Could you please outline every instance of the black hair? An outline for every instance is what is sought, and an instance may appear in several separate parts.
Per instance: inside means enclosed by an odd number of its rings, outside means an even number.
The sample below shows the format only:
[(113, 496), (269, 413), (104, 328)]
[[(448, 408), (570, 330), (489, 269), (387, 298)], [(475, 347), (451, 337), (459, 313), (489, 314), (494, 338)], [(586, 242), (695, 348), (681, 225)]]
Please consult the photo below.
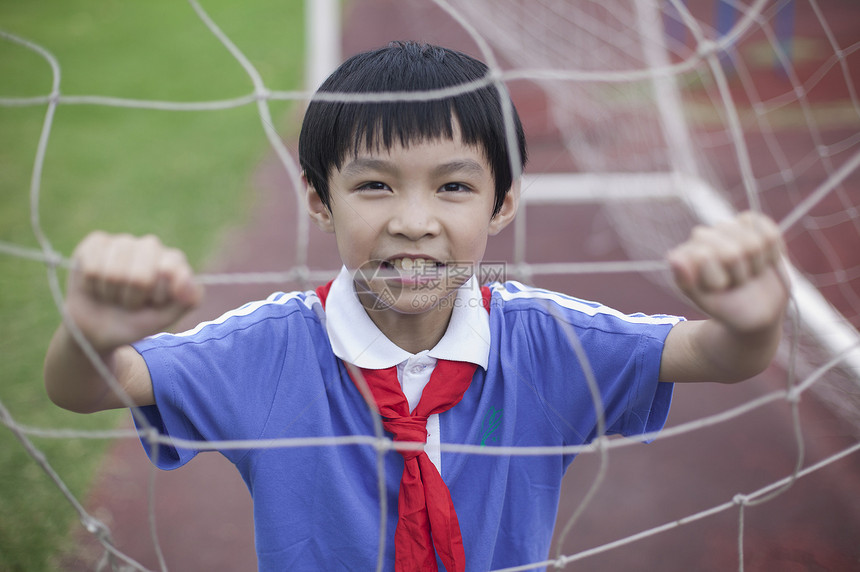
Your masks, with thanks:
[[(375, 102), (366, 100), (349, 102), (315, 98), (310, 102), (303, 122), (299, 140), (299, 160), (308, 182), (316, 191), (325, 205), (330, 208), (329, 176), (332, 169), (340, 168), (349, 153), (356, 155), (363, 146), (368, 151), (391, 147), (395, 142), (407, 147), (410, 143), (453, 137), (453, 118), (458, 122), (462, 143), (483, 149), (495, 181), (495, 201), (493, 215), (498, 212), (513, 181), (512, 161), (508, 147), (500, 93), (495, 84), (488, 83), (455, 95), (423, 100)], [(319, 88), (318, 93), (353, 94), (439, 90), (487, 79), (489, 69), (485, 64), (463, 53), (436, 46), (411, 42), (392, 42), (386, 47), (355, 55), (344, 62)], [(521, 171), (527, 158), (524, 132), (515, 108), (511, 105)]]

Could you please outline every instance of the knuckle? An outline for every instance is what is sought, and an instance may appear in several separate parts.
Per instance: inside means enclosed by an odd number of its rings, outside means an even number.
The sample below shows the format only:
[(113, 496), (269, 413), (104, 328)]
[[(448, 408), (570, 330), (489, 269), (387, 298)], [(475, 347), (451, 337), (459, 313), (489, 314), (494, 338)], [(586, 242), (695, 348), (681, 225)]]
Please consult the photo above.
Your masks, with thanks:
[(691, 234), (691, 238), (694, 240), (703, 240), (710, 236), (713, 230), (709, 227), (704, 225), (697, 225), (692, 228)]
[(760, 218), (760, 215), (754, 211), (750, 210), (745, 210), (738, 214), (736, 218), (740, 222), (748, 224), (748, 223), (755, 222), (756, 219)]
[(747, 258), (747, 250), (742, 245), (732, 242), (723, 245), (720, 255), (720, 259), (725, 263), (735, 265), (742, 263)]
[(140, 267), (131, 271), (123, 279), (124, 284), (133, 290), (142, 292), (151, 290), (154, 287), (157, 277), (149, 268)]
[(144, 247), (158, 249), (163, 247), (161, 240), (155, 235), (150, 233), (151, 234), (146, 234), (138, 238), (139, 244)]
[(85, 280), (90, 282), (99, 280), (103, 272), (103, 267), (100, 263), (99, 259), (84, 255), (79, 255), (74, 258), (73, 272)]
[(82, 263), (78, 265), (77, 272), (83, 281), (89, 284), (93, 284), (99, 282), (102, 277), (98, 267)]
[(174, 248), (167, 248), (164, 252), (162, 259), (165, 265), (177, 269), (186, 267), (188, 264), (186, 256), (182, 250)]
[(128, 233), (119, 233), (113, 236), (114, 242), (117, 244), (126, 245), (131, 244), (135, 241), (135, 237)]
[(102, 243), (106, 241), (109, 237), (108, 233), (104, 231), (100, 230), (94, 230), (89, 232), (81, 242), (82, 245), (90, 245), (94, 243)]
[(125, 273), (114, 267), (104, 269), (102, 276), (100, 278), (108, 285), (116, 287), (116, 286), (120, 286), (128, 282), (128, 277)]
[(99, 245), (104, 243), (107, 236), (103, 231), (92, 231), (85, 236), (78, 244), (73, 253), (72, 258), (82, 263), (86, 258), (88, 254), (99, 247)]
[(772, 219), (768, 219), (763, 227), (763, 234), (767, 243), (771, 246), (778, 245), (782, 240), (782, 234), (780, 229), (776, 223)]

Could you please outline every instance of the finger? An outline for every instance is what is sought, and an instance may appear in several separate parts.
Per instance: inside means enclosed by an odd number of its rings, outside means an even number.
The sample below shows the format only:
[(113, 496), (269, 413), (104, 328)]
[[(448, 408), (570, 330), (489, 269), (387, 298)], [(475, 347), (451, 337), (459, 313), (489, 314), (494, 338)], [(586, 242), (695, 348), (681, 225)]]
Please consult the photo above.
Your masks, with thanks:
[(705, 292), (711, 292), (724, 290), (730, 287), (733, 282), (733, 275), (728, 266), (723, 263), (715, 253), (714, 249), (708, 245), (701, 244), (696, 246), (696, 256), (698, 260), (698, 278), (696, 284), (699, 289)]
[[(117, 306), (125, 306), (127, 300), (139, 299), (140, 295), (129, 290), (140, 289), (144, 279), (145, 269), (139, 267), (142, 261), (146, 266), (145, 248), (141, 247), (140, 239), (127, 234), (120, 234), (112, 237), (107, 241), (100, 273), (100, 280), (96, 283), (101, 300), (106, 303)], [(141, 283), (134, 283), (135, 279)]]
[(694, 233), (694, 241), (712, 250), (712, 254), (724, 268), (730, 278), (727, 288), (737, 287), (756, 277), (778, 257), (779, 231), (775, 224), (766, 217), (752, 213), (745, 213), (730, 221), (720, 223), (712, 228), (703, 228)]
[(755, 252), (757, 243), (753, 234), (736, 220), (732, 220), (717, 225), (705, 235), (705, 240), (713, 250), (718, 263), (722, 265), (726, 272), (729, 279), (725, 287), (730, 288), (745, 283), (754, 273), (751, 254)]
[(739, 215), (738, 220), (747, 230), (754, 242), (751, 260), (757, 273), (780, 260), (784, 246), (778, 225), (769, 217), (758, 213), (746, 212)]
[(706, 291), (719, 290), (725, 288), (730, 281), (729, 275), (718, 261), (711, 246), (705, 241), (691, 239), (671, 252), (669, 256), (669, 261), (675, 274), (677, 284), (683, 292), (690, 294), (696, 291)]
[(674, 280), (676, 284), (682, 291), (686, 291), (692, 284), (693, 280), (683, 249), (678, 247), (668, 252), (666, 258), (673, 275)]
[(86, 296), (96, 297), (96, 283), (98, 279), (101, 262), (101, 256), (108, 236), (100, 231), (94, 231), (86, 236), (78, 245), (73, 253), (71, 269), (68, 280), (68, 295), (73, 295), (79, 288)]
[(700, 226), (694, 229), (689, 245), (697, 266), (697, 283), (700, 288), (706, 291), (722, 290), (730, 287), (739, 280), (743, 279), (747, 269), (740, 259), (740, 254), (736, 244), (732, 241), (726, 239), (726, 229)]
[(119, 268), (127, 248), (127, 242), (132, 238), (127, 235), (113, 235), (105, 238), (101, 244), (101, 252), (93, 251), (88, 276), (95, 299), (101, 303), (116, 305), (119, 299), (121, 275)]
[(168, 304), (170, 297), (170, 279), (166, 276), (162, 276), (160, 272), (154, 287), (151, 299), (151, 304), (155, 307), (160, 307)]
[(121, 266), (117, 268), (121, 274), (118, 286), (119, 304), (128, 309), (135, 310), (147, 305), (151, 305), (158, 278), (158, 260), (164, 248), (159, 239), (152, 235), (148, 235), (140, 238), (132, 239), (126, 246), (127, 250), (122, 255)]
[(165, 288), (164, 297), (165, 302), (176, 304), (184, 308), (195, 306), (199, 301), (203, 290), (195, 283), (193, 272), (183, 252), (176, 249), (166, 249), (161, 258), (159, 265), (159, 275), (163, 280), (163, 284)]

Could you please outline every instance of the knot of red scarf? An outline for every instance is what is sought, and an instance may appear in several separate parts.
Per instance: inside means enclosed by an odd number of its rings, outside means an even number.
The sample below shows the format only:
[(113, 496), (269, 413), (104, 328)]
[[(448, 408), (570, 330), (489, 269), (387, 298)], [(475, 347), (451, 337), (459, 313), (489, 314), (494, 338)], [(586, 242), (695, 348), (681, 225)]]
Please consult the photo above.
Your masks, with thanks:
[[(413, 442), (426, 443), (427, 435), (426, 425), (428, 418), (423, 416), (408, 416), (410, 417), (387, 418), (383, 420), (383, 425), (386, 430), (393, 434), (393, 440), (396, 442)], [(410, 459), (418, 456), (422, 451), (417, 450), (405, 450), (399, 451), (405, 459)]]

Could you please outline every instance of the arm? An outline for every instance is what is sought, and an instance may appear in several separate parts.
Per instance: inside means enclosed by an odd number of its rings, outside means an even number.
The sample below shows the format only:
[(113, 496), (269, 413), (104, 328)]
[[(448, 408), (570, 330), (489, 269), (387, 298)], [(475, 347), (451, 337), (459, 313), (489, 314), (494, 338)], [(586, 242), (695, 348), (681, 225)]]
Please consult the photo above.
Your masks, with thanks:
[(788, 300), (787, 281), (780, 269), (782, 245), (779, 229), (768, 217), (748, 212), (731, 221), (709, 228), (697, 227), (689, 240), (669, 253), (668, 258), (678, 286), (710, 319), (678, 323), (670, 332), (664, 346), (660, 374), (660, 381), (689, 382), (707, 381), (734, 382), (743, 380), (762, 372), (773, 359), (781, 337), (783, 317)]
[(152, 236), (140, 238), (94, 232), (85, 238), (75, 251), (69, 276), (64, 310), (67, 317), (53, 336), (45, 359), (44, 374), (46, 390), (52, 401), (63, 408), (82, 413), (124, 407), (125, 403), (109, 387), (72, 335), (68, 321), (74, 324), (137, 406), (154, 404), (152, 384), (145, 361), (129, 344), (165, 329), (198, 303), (203, 292), (193, 283), (193, 275), (181, 251), (164, 247), (158, 239)]

